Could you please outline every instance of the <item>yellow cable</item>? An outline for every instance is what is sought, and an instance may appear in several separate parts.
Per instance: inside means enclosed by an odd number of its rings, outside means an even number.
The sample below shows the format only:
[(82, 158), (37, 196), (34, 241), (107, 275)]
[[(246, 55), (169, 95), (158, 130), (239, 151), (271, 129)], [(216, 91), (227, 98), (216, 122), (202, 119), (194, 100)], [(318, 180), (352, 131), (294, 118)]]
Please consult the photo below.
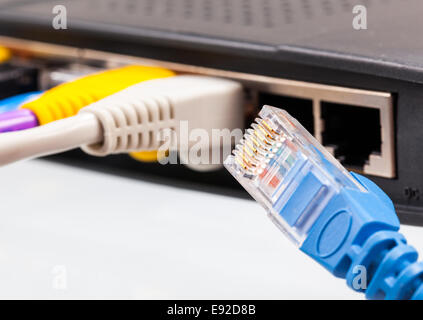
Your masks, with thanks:
[(90, 104), (137, 83), (148, 80), (173, 76), (173, 72), (163, 68), (144, 66), (128, 66), (122, 68), (105, 71), (84, 77), (71, 82), (62, 84), (47, 91), (37, 99), (22, 106), (24, 108), (31, 110), (36, 116), (40, 125), (43, 125), (48, 123), (75, 115), (82, 108)]
[[(30, 109), (36, 115), (40, 125), (76, 115), (80, 109), (90, 104), (137, 83), (148, 80), (169, 77), (175, 75), (172, 71), (163, 68), (144, 66), (130, 66), (102, 72), (84, 77), (68, 83), (65, 83), (47, 91), (37, 99), (22, 106), (22, 108)], [(130, 153), (130, 156), (139, 161), (146, 162), (157, 162), (159, 156), (157, 151), (149, 151), (147, 152), (136, 152)]]
[(159, 152), (154, 150), (155, 151), (153, 151), (131, 152), (130, 155), (133, 159), (143, 162), (158, 162), (160, 159), (165, 157), (168, 156), (168, 152), (167, 152), (160, 154)]
[(7, 61), (11, 56), (11, 55), (10, 51), (6, 48), (0, 46), (0, 63)]

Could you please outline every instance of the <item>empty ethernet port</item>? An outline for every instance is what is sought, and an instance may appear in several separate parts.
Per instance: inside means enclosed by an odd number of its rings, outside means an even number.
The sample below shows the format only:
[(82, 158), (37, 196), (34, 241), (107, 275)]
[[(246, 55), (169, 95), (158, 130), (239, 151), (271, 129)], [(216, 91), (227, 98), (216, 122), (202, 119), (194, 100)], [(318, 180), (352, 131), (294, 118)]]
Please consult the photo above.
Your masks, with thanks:
[(273, 94), (265, 93), (259, 93), (258, 100), (259, 106), (268, 105), (280, 108), (286, 110), (290, 115), (296, 119), (312, 134), (314, 134), (314, 125), (313, 108), (313, 104), (312, 100)]
[(371, 154), (380, 154), (382, 141), (381, 136), (380, 109), (325, 102), (321, 102), (321, 115), (323, 122), (322, 142), (334, 155), (342, 164), (352, 169), (361, 171), (368, 161)]

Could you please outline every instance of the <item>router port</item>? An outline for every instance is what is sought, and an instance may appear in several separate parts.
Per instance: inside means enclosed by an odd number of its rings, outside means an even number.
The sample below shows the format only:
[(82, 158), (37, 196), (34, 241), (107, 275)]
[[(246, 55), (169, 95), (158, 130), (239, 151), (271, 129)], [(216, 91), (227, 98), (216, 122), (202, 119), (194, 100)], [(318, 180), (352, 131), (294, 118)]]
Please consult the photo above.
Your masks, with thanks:
[(267, 93), (259, 93), (258, 99), (259, 103), (258, 106), (269, 105), (281, 108), (285, 110), (292, 116), (298, 120), (309, 132), (314, 133), (313, 101), (309, 99), (303, 99), (280, 95), (271, 94)]
[(369, 160), (371, 154), (380, 155), (382, 142), (381, 137), (381, 128), (380, 113), (379, 109), (362, 107), (349, 105), (325, 102), (321, 101), (321, 114), (323, 121), (322, 144), (327, 147), (342, 164), (352, 169), (360, 171), (364, 171), (364, 166)]
[(284, 79), (278, 79), (260, 76), (249, 76), (237, 74), (231, 74), (231, 78), (242, 81), (245, 86), (257, 92), (259, 106), (266, 104), (271, 105), (285, 109), (322, 143), (349, 169), (360, 171), (365, 174), (388, 178), (395, 178), (395, 140), (393, 94), (386, 92), (382, 92), (296, 81)]

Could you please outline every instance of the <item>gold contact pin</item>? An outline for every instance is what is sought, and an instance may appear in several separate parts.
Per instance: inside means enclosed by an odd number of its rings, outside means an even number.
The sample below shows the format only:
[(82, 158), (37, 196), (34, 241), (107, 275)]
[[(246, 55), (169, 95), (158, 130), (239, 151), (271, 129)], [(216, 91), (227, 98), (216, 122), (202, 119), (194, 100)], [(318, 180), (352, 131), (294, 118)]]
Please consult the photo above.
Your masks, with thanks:
[(245, 143), (245, 145), (249, 146), (249, 147), (256, 155), (258, 152), (258, 151), (254, 146), (249, 140), (246, 140)]
[(243, 149), (250, 157), (254, 157), (254, 155), (252, 154), (246, 144), (245, 146), (244, 144)]
[(264, 120), (260, 120), (262, 121), (259, 123), (261, 129), (266, 132), (269, 137), (272, 141), (276, 141), (278, 137), (278, 134), (273, 130), (269, 129), (269, 127), (265, 125)]
[(256, 146), (256, 148), (254, 148), (256, 154), (264, 156), (264, 155), (267, 151), (268, 148), (267, 148), (266, 144), (263, 143), (257, 140), (253, 135), (249, 135), (247, 139), (247, 141), (251, 144), (252, 144)]
[(271, 144), (267, 141), (267, 140), (266, 138), (259, 134), (260, 133), (256, 130), (254, 130), (254, 133), (256, 137), (260, 140), (261, 140), (262, 144), (269, 145)]
[(272, 128), (270, 126), (263, 118), (261, 121), (261, 122), (269, 131), (270, 132), (274, 134), (274, 135), (278, 135), (278, 133)]
[(266, 130), (262, 129), (264, 128), (260, 126), (260, 123), (254, 123), (250, 126), (258, 133), (256, 134), (259, 134), (267, 139), (271, 138)]
[(272, 135), (259, 124), (257, 126), (260, 131), (268, 138), (272, 140), (274, 140), (274, 139), (273, 135)]
[(250, 138), (257, 147), (260, 147), (262, 145), (254, 138), (255, 137), (251, 135)]
[(235, 161), (245, 170), (249, 169), (248, 168), (243, 162), (243, 161), (238, 158), (239, 157), (235, 157)]
[(258, 164), (257, 160), (257, 156), (251, 152), (251, 151), (248, 147), (244, 145), (242, 149), (243, 150), (237, 150), (241, 153), (242, 153), (245, 158), (249, 160), (248, 161), (252, 166), (256, 167)]

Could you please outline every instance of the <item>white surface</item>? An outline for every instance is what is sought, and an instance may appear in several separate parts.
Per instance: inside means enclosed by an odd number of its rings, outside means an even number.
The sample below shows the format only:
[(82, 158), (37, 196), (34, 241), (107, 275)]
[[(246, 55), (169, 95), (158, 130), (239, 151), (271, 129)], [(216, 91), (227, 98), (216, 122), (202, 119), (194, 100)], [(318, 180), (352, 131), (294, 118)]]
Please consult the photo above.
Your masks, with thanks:
[[(345, 281), (335, 278), (292, 245), (267, 218), (261, 207), (251, 201), (191, 191), (111, 176), (42, 161), (29, 161), (0, 169), (0, 298), (101, 298), (244, 299), (311, 299), (315, 298), (330, 299), (363, 298), (346, 287)], [(403, 231), (413, 245), (423, 251), (423, 229), (404, 226)]]

